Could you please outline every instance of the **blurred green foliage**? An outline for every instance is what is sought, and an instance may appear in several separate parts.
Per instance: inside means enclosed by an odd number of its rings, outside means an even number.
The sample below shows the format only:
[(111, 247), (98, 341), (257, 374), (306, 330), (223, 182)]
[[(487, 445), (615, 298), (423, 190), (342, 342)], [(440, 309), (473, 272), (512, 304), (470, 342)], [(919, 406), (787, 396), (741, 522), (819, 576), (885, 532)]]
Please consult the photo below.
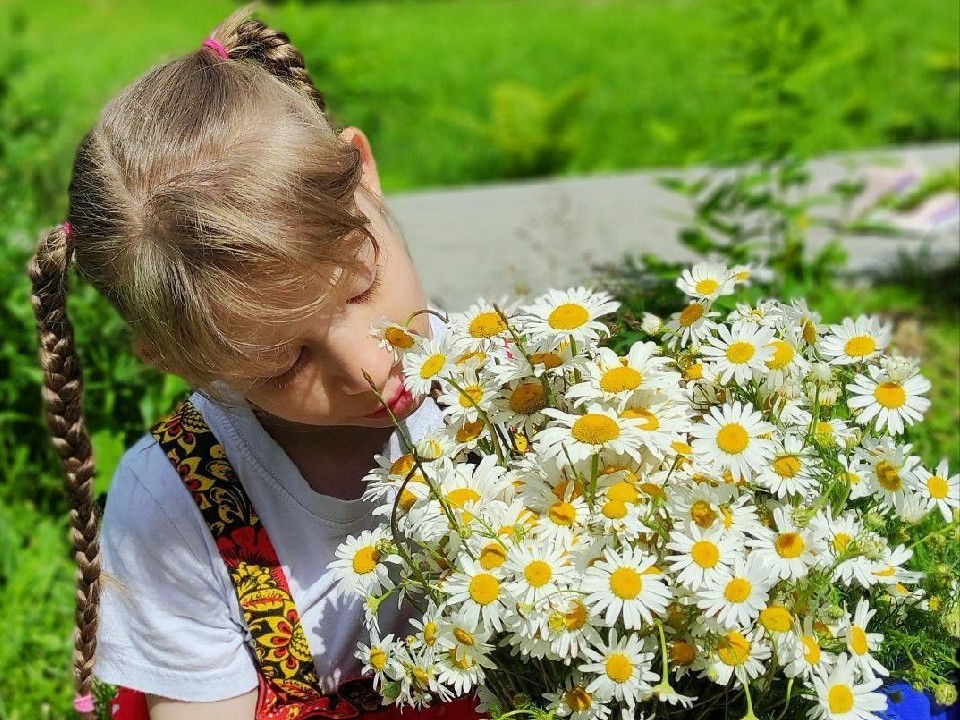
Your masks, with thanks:
[[(544, 175), (577, 174), (710, 162), (724, 164), (897, 143), (954, 140), (960, 135), (959, 5), (938, 0), (891, 4), (885, 0), (788, 2), (679, 0), (460, 0), (354, 3), (270, 3), (263, 18), (291, 34), (340, 123), (358, 125), (371, 137), (386, 191)], [(0, 617), (10, 618), (0, 650), (0, 720), (69, 717), (71, 689), (72, 573), (60, 472), (43, 423), (35, 331), (25, 268), (39, 231), (62, 220), (73, 150), (106, 101), (152, 64), (196, 48), (209, 29), (236, 7), (231, 1), (36, 2), (0, 0), (0, 277), (4, 291), (0, 313)], [(131, 354), (125, 325), (92, 289), (73, 279), (69, 308), (86, 377), (86, 409), (99, 467), (96, 492), (103, 494), (121, 453), (187, 389), (180, 380), (148, 370)], [(957, 317), (934, 313), (922, 272), (915, 286), (904, 280), (866, 292), (810, 283), (784, 289), (807, 295), (829, 320), (860, 311), (899, 309), (924, 321), (925, 371), (934, 381), (934, 407), (959, 408)], [(942, 453), (958, 463), (957, 414), (946, 411), (931, 418), (917, 448), (929, 462)], [(633, 287), (635, 308), (650, 302)]]

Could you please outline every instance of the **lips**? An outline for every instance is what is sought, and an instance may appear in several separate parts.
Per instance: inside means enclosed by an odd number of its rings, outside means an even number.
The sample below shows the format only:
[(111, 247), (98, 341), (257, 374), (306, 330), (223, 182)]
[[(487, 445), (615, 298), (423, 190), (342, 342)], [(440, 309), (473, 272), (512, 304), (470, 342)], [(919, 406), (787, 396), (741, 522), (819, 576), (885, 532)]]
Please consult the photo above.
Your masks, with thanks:
[(389, 417), (390, 412), (395, 416), (404, 414), (413, 404), (413, 395), (409, 392), (404, 385), (400, 384), (386, 404), (386, 407), (382, 407), (373, 413), (365, 416), (370, 419), (381, 419)]

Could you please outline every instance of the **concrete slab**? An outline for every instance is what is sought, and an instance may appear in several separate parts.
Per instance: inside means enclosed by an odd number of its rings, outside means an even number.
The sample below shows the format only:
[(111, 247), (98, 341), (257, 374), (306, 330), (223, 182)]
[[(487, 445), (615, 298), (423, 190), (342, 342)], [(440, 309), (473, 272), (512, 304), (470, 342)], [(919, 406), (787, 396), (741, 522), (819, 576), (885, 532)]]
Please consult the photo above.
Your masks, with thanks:
[[(390, 196), (388, 201), (411, 250), (432, 301), (449, 310), (461, 310), (478, 298), (529, 292), (590, 282), (596, 264), (622, 261), (625, 256), (653, 251), (666, 260), (691, 260), (696, 258), (676, 241), (677, 231), (687, 223), (691, 209), (686, 199), (657, 185), (658, 177), (675, 176), (695, 177), (705, 170), (662, 170), (415, 192)], [(929, 169), (960, 166), (960, 144), (939, 145), (875, 150), (831, 156), (812, 162), (811, 192), (819, 192), (849, 175), (849, 169), (881, 165), (914, 165)], [(881, 269), (896, 261), (899, 251), (915, 254), (925, 250), (940, 258), (960, 254), (960, 238), (955, 228), (947, 232), (912, 238), (862, 237), (846, 239), (851, 270)], [(811, 251), (823, 246), (833, 235), (828, 231), (814, 228), (809, 239)]]

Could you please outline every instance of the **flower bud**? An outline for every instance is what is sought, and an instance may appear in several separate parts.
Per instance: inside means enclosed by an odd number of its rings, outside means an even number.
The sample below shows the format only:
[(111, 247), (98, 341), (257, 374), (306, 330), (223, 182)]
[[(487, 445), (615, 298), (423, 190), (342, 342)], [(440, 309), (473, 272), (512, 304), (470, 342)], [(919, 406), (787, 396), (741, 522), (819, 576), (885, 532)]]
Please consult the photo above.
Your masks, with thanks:
[(809, 378), (816, 383), (823, 384), (830, 382), (832, 375), (832, 370), (828, 363), (818, 362), (812, 365), (809, 375)]
[(658, 334), (662, 328), (663, 323), (660, 317), (648, 312), (643, 312), (641, 322), (641, 327), (646, 334), (654, 335)]
[(937, 703), (944, 706), (952, 706), (958, 701), (958, 691), (955, 685), (947, 683), (943, 683), (934, 687), (934, 698)]

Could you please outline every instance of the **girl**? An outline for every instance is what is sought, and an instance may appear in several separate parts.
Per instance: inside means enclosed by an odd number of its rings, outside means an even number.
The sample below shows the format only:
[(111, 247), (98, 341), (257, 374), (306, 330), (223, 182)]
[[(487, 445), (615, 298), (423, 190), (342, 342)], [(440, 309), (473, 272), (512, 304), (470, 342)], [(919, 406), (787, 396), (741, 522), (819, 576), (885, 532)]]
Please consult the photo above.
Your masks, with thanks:
[[(376, 524), (362, 495), (364, 476), (378, 452), (397, 459), (402, 453), (384, 402), (416, 440), (441, 423), (434, 401), (418, 403), (403, 386), (400, 366), (369, 332), (382, 318), (401, 323), (426, 305), (424, 291), (384, 204), (370, 143), (357, 127), (337, 128), (289, 38), (239, 10), (215, 29), (197, 50), (148, 72), (108, 104), (78, 148), (71, 178), (67, 221), (42, 236), (30, 267), (40, 338), (48, 421), (67, 476), (79, 573), (76, 648), (77, 709), (89, 714), (92, 675), (121, 687), (113, 717), (193, 718), (394, 717), (381, 706), (355, 654), (364, 610), (355, 602), (338, 599), (327, 568), (341, 539)], [(131, 326), (134, 349), (146, 362), (189, 380), (195, 393), (126, 453), (114, 477), (100, 531), (91, 492), (93, 462), (82, 410), (81, 376), (65, 306), (69, 261), (109, 299)], [(475, 718), (472, 702), (467, 698), (423, 711), (421, 717)], [(405, 616), (398, 610), (380, 620), (382, 634), (406, 632)], [(443, 330), (420, 314), (410, 329), (428, 338)]]

